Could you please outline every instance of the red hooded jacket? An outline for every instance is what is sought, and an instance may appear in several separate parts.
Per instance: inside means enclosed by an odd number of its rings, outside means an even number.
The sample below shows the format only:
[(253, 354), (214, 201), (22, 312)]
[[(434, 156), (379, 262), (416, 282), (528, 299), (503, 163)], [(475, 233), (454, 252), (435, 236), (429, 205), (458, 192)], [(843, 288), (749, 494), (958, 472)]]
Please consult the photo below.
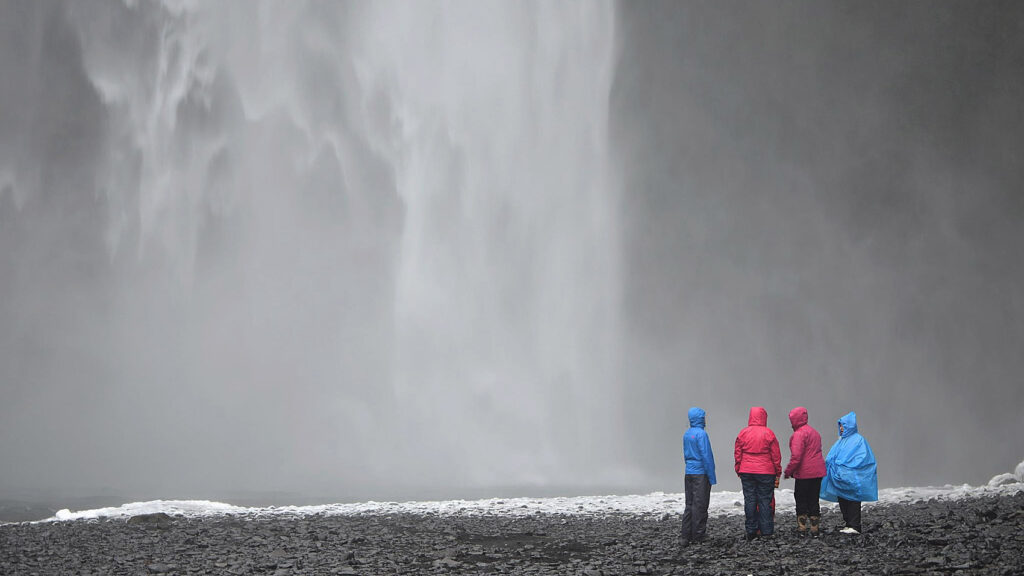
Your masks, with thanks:
[(734, 453), (736, 473), (767, 474), (779, 476), (782, 474), (780, 449), (776, 436), (766, 425), (767, 421), (767, 411), (762, 407), (753, 407), (750, 411), (748, 426), (741, 431), (736, 439)]
[(808, 411), (803, 407), (796, 407), (788, 414), (794, 431), (789, 442), (791, 454), (791, 459), (785, 470), (785, 476), (799, 479), (820, 478), (826, 476), (826, 467), (822, 452), (822, 442), (820, 434), (808, 424)]

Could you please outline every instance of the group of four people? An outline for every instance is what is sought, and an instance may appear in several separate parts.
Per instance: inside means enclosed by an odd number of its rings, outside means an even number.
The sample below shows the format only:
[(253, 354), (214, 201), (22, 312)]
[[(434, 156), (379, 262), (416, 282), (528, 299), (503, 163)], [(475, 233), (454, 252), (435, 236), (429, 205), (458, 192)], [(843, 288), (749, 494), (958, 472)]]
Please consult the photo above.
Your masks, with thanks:
[[(782, 470), (779, 443), (773, 431), (767, 427), (767, 411), (762, 407), (752, 407), (746, 427), (737, 436), (734, 449), (735, 471), (740, 477), (745, 505), (745, 535), (747, 540), (774, 534), (774, 489), (778, 487), (780, 476), (795, 479), (794, 495), (796, 507), (798, 533), (818, 537), (820, 518), (819, 499), (838, 502), (845, 522), (842, 533), (857, 534), (861, 532), (861, 501), (877, 501), (877, 464), (868, 442), (857, 431), (856, 415), (853, 411), (838, 419), (838, 440), (823, 459), (821, 435), (808, 424), (808, 413), (805, 407), (795, 407), (788, 415), (794, 431), (789, 442), (791, 457), (786, 469)], [(695, 407), (688, 411), (690, 426), (683, 438), (685, 469), (685, 506), (681, 538), (682, 545), (704, 540), (706, 532), (711, 486), (717, 483), (714, 456), (706, 429), (707, 416), (703, 409)]]

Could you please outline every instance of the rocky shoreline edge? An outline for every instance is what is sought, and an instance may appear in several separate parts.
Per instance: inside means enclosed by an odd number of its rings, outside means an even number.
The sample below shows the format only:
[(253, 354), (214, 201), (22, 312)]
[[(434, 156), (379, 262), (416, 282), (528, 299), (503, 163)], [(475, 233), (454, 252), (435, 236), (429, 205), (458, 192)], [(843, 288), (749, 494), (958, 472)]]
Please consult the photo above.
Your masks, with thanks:
[(796, 535), (793, 514), (779, 512), (775, 537), (744, 542), (741, 515), (712, 517), (707, 542), (679, 548), (679, 515), (584, 515), (474, 516), (418, 514), (175, 517), (159, 514), (120, 519), (10, 524), (0, 525), (0, 574), (29, 575), (268, 574), (278, 576), (409, 574), (580, 574), (590, 576), (617, 574), (823, 574), (994, 574), (1006, 576), (1024, 573), (1024, 491), (1009, 495), (864, 506), (864, 535), (852, 536), (837, 533), (841, 521), (837, 511), (822, 508), (823, 535), (815, 540)]

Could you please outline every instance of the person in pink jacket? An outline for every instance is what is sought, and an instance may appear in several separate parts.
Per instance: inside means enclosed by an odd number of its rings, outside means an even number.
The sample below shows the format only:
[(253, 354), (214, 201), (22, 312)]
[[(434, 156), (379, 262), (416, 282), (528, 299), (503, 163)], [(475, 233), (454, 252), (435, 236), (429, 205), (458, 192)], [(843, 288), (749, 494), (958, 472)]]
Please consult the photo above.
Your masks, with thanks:
[(801, 536), (810, 531), (811, 537), (817, 537), (819, 533), (820, 514), (819, 495), (822, 479), (826, 474), (826, 467), (822, 452), (822, 441), (819, 432), (808, 424), (808, 413), (805, 407), (797, 407), (789, 412), (789, 418), (794, 431), (789, 441), (791, 458), (784, 472), (785, 479), (795, 478), (795, 486), (794, 493), (797, 517), (797, 531)]
[(750, 411), (748, 426), (742, 430), (736, 438), (734, 451), (735, 471), (740, 477), (745, 501), (745, 531), (747, 540), (752, 540), (758, 536), (771, 536), (774, 531), (773, 515), (771, 502), (782, 472), (780, 450), (776, 436), (767, 426), (767, 411), (762, 407), (753, 407)]

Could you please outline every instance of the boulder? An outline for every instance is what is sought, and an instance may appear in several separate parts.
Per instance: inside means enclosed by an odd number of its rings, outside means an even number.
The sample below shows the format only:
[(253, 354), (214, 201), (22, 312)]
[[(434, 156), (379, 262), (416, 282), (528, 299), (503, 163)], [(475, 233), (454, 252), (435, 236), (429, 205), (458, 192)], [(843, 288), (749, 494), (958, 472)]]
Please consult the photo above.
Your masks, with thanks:
[(129, 518), (126, 523), (130, 524), (157, 525), (162, 526), (171, 522), (171, 516), (163, 512), (158, 512), (156, 513), (136, 515)]

